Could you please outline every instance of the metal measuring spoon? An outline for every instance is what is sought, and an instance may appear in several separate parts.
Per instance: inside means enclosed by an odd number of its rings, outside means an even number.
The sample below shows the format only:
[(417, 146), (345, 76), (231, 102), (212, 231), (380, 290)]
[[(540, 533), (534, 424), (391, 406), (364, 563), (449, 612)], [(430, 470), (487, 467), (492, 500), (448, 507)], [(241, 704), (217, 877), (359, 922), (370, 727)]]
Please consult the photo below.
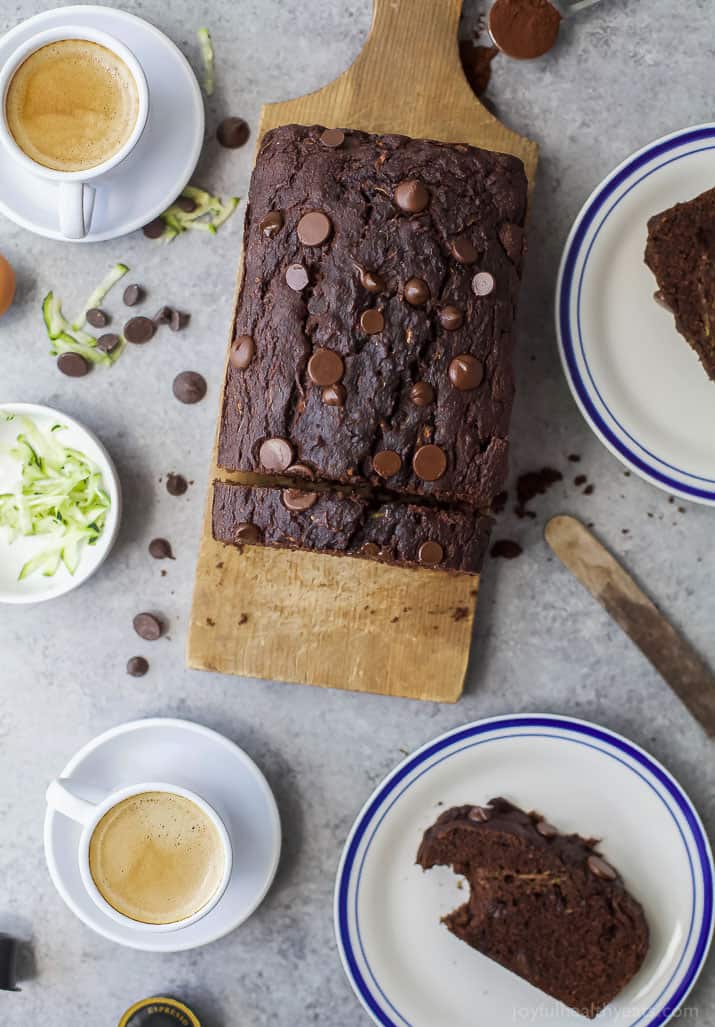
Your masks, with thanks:
[(516, 59), (528, 60), (542, 56), (552, 48), (558, 37), (561, 21), (600, 2), (600, 0), (507, 0), (495, 0), (487, 16), (487, 25), (494, 44), (506, 55)]

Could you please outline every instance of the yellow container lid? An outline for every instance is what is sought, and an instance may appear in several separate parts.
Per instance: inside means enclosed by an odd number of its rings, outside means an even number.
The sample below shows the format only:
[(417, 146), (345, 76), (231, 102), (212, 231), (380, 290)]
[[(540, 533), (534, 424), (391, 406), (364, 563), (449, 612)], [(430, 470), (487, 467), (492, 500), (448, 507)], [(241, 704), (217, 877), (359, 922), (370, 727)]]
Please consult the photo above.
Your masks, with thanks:
[(173, 998), (162, 996), (156, 996), (141, 1000), (130, 1007), (121, 1017), (118, 1027), (201, 1027), (200, 1022), (195, 1014), (183, 1003)]

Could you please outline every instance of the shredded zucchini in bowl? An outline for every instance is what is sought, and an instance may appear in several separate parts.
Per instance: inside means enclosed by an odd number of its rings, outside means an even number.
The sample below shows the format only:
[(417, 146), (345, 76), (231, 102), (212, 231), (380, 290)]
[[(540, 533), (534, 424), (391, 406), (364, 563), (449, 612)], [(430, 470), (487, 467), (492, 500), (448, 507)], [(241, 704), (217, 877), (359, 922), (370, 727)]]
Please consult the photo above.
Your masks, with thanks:
[(38, 572), (51, 578), (62, 563), (72, 576), (79, 565), (83, 546), (95, 544), (103, 532), (111, 501), (104, 487), (101, 471), (84, 453), (62, 444), (59, 437), (64, 426), (58, 423), (48, 432), (41, 430), (29, 417), (4, 414), (5, 420), (16, 420), (20, 430), (8, 454), (20, 463), (20, 480), (15, 491), (0, 494), (0, 528), (5, 529), (10, 543), (20, 537), (45, 536), (48, 544), (23, 565), (18, 576), (18, 581)]

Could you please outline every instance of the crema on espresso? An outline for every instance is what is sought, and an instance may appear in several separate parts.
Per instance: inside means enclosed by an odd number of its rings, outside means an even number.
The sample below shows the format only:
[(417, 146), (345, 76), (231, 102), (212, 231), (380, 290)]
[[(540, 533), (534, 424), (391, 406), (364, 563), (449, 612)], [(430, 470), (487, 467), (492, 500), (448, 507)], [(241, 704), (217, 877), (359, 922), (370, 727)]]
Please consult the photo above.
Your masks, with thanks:
[(221, 838), (213, 822), (199, 806), (188, 798), (170, 792), (150, 791), (120, 801), (101, 818), (92, 835), (89, 848), (89, 863), (92, 879), (103, 898), (118, 912), (134, 920), (149, 924), (176, 923), (200, 911), (212, 898), (221, 884), (225, 868), (225, 854)]
[(135, 79), (126, 64), (112, 51), (97, 43), (81, 39), (66, 39), (45, 45), (27, 57), (12, 77), (5, 99), (7, 125), (18, 146), (31, 159), (44, 167), (63, 172), (85, 171), (102, 163), (118, 152), (130, 137), (139, 115), (139, 96)]

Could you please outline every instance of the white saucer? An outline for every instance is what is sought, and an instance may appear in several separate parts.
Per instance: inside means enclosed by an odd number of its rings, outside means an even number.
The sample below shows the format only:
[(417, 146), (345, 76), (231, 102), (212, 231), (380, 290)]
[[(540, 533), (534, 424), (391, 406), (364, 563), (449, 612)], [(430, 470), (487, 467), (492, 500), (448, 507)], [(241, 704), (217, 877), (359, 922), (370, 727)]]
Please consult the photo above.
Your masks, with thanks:
[[(0, 403), (0, 415), (28, 416), (42, 431), (49, 432), (56, 423), (66, 427), (58, 435), (59, 441), (80, 451), (92, 460), (101, 471), (104, 488), (110, 498), (104, 529), (94, 545), (84, 545), (78, 567), (72, 576), (62, 562), (51, 578), (37, 572), (19, 582), (18, 576), (23, 564), (49, 545), (47, 536), (21, 537), (11, 543), (7, 541), (5, 529), (0, 529), (0, 603), (17, 604), (40, 602), (58, 597), (79, 586), (97, 571), (113, 547), (120, 525), (122, 504), (120, 483), (117, 471), (108, 452), (96, 436), (74, 419), (51, 407), (26, 403)], [(6, 454), (22, 429), (17, 420), (6, 421), (0, 416), (0, 492), (14, 488), (19, 481), (19, 463)]]
[[(97, 182), (91, 230), (80, 242), (100, 241), (119, 237), (144, 226), (169, 206), (189, 181), (201, 152), (204, 130), (204, 108), (200, 89), (190, 65), (179, 49), (160, 31), (141, 18), (111, 7), (79, 5), (53, 9), (27, 19), (0, 38), (0, 65), (18, 46), (37, 32), (76, 20), (87, 27), (101, 30), (113, 35), (131, 49), (144, 69), (150, 93), (150, 106), (147, 124), (139, 143), (127, 159)], [(0, 212), (21, 226), (45, 237), (65, 240), (59, 230), (56, 195), (57, 185), (26, 174), (14, 161), (3, 155), (2, 190), (0, 194)]]
[(150, 718), (123, 724), (100, 735), (82, 748), (66, 765), (60, 775), (71, 780), (73, 791), (93, 802), (113, 789), (152, 779), (174, 783), (196, 792), (214, 807), (228, 830), (234, 852), (234, 867), (227, 889), (217, 906), (196, 923), (175, 932), (145, 935), (112, 921), (95, 904), (85, 890), (80, 877), (77, 850), (81, 826), (49, 808), (44, 823), (45, 854), (52, 881), (69, 908), (92, 929), (111, 941), (136, 949), (161, 952), (183, 951), (212, 942), (238, 927), (254, 912), (268, 891), (277, 870), (281, 846), (281, 829), (277, 807), (268, 783), (253, 761), (235, 744), (213, 730), (189, 721), (165, 718)]
[(652, 300), (658, 285), (643, 259), (647, 236), (647, 220), (653, 215), (711, 188), (715, 179), (715, 123), (682, 130), (654, 142), (627, 159), (600, 184), (585, 203), (574, 224), (563, 253), (556, 298), (556, 322), (562, 361), (568, 382), (585, 419), (604, 444), (629, 468), (660, 488), (685, 499), (715, 505), (715, 383), (711, 382), (692, 349), (676, 330), (673, 315)]
[(602, 838), (600, 850), (619, 869), (628, 888), (643, 905), (651, 933), (650, 949), (640, 972), (594, 1022), (629, 1027), (656, 1027), (671, 1019), (691, 989), (705, 961), (713, 931), (713, 859), (701, 821), (686, 794), (662, 766), (638, 746), (602, 727), (565, 717), (537, 715), (495, 717), (448, 732), (406, 759), (381, 783), (361, 811), (347, 841), (337, 878), (335, 898), (335, 929), (344, 968), (357, 995), (374, 1022), (385, 1027), (425, 1027), (557, 1023), (562, 1027), (580, 1027), (588, 1021), (453, 937), (439, 919), (465, 902), (468, 894), (448, 867), (424, 872), (414, 862), (423, 831), (450, 805), (481, 804), (500, 794), (528, 810), (537, 809), (561, 830)]

